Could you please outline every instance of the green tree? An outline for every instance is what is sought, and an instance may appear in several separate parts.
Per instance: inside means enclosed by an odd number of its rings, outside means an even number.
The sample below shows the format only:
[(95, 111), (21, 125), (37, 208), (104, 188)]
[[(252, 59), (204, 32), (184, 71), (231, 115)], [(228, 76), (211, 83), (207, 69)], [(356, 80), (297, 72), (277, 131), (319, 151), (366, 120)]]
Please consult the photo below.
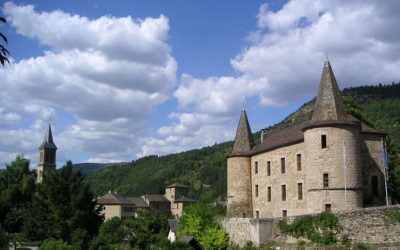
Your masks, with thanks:
[(62, 240), (48, 239), (44, 241), (39, 248), (39, 250), (75, 250), (75, 248)]
[(198, 203), (184, 208), (184, 214), (180, 217), (179, 222), (179, 229), (178, 236), (187, 235), (191, 236), (198, 240), (201, 244), (203, 246), (208, 249), (225, 249), (228, 245), (228, 236), (225, 230), (221, 228), (218, 222), (218, 218), (221, 214), (221, 210), (213, 208), (207, 204), (202, 203)]
[(23, 222), (24, 217), (30, 208), (31, 201), (35, 191), (35, 173), (29, 170), (29, 160), (25, 159), (22, 155), (17, 155), (15, 160), (11, 164), (7, 165), (5, 170), (0, 171), (0, 222), (4, 227), (7, 232), (20, 232)]
[(7, 236), (5, 231), (2, 227), (0, 223), (0, 250), (7, 249), (8, 249), (8, 241)]
[(202, 245), (207, 246), (207, 249), (212, 250), (222, 249), (226, 249), (228, 246), (229, 239), (226, 230), (219, 227), (220, 226), (215, 226), (213, 227), (206, 227), (200, 238), (200, 241)]
[[(4, 63), (6, 62), (9, 63), (9, 58), (8, 60), (9, 52), (4, 46), (5, 45), (0, 44), (0, 62), (4, 67)], [(8, 39), (7, 38), (4, 34), (0, 32), (0, 36), (3, 41), (7, 44), (8, 43)], [(7, 22), (5, 18), (1, 17), (0, 18), (0, 22), (6, 23)]]
[(93, 195), (89, 190), (88, 185), (83, 182), (84, 178), (80, 172), (74, 172), (72, 168), (72, 163), (69, 161), (64, 167), (57, 171), (51, 171), (46, 173), (42, 183), (38, 184), (37, 191), (29, 214), (23, 226), (23, 232), (28, 239), (33, 240), (42, 240), (50, 238), (61, 239), (66, 242), (72, 242), (72, 236), (76, 237), (75, 231), (86, 232), (90, 239), (95, 236), (102, 221), (103, 217), (99, 215), (101, 207), (97, 207)]
[(142, 249), (151, 249), (157, 247), (164, 249), (168, 249), (171, 245), (167, 238), (166, 230), (168, 221), (166, 216), (162, 214), (150, 214), (148, 210), (138, 209), (137, 212), (137, 218), (131, 221), (130, 226), (134, 233), (129, 239), (129, 243), (131, 247)]
[(90, 248), (91, 249), (95, 250), (96, 249), (109, 249), (113, 247), (113, 245), (118, 244), (125, 235), (129, 232), (129, 228), (125, 226), (126, 220), (125, 222), (119, 218), (115, 217), (111, 219), (104, 222), (100, 227), (98, 236), (92, 241)]

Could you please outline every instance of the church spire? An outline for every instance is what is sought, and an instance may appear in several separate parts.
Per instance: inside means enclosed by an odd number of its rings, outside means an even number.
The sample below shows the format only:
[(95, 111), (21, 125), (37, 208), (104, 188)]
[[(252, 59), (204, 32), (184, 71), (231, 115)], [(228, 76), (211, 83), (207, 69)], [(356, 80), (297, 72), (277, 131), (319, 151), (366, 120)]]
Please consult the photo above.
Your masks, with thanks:
[(241, 113), (239, 124), (237, 130), (233, 148), (231, 154), (231, 156), (237, 156), (248, 155), (255, 144), (253, 139), (252, 134), (248, 120), (247, 115), (245, 110), (243, 109)]
[(43, 148), (50, 149), (57, 149), (57, 148), (53, 141), (52, 133), (51, 129), (51, 125), (49, 124), (48, 128), (45, 135), (44, 139), (39, 149), (45, 149)]
[(314, 106), (314, 110), (312, 120), (315, 121), (340, 120), (345, 119), (347, 115), (344, 106), (335, 77), (332, 70), (329, 60), (326, 60), (324, 65), (317, 98)]
[(53, 171), (56, 169), (56, 152), (57, 148), (53, 140), (51, 128), (50, 123), (49, 126), (47, 130), (43, 141), (39, 149), (40, 154), (38, 167), (37, 172), (37, 183), (41, 183), (46, 172)]

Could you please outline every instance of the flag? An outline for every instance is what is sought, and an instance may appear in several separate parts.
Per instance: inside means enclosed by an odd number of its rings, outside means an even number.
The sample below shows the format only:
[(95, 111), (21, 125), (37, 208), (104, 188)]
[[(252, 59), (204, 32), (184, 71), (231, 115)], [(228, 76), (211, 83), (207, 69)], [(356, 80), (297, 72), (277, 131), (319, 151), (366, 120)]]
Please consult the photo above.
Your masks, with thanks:
[(386, 169), (388, 164), (387, 163), (387, 158), (385, 144), (383, 139), (381, 139), (382, 145), (382, 161), (383, 159), (384, 168)]

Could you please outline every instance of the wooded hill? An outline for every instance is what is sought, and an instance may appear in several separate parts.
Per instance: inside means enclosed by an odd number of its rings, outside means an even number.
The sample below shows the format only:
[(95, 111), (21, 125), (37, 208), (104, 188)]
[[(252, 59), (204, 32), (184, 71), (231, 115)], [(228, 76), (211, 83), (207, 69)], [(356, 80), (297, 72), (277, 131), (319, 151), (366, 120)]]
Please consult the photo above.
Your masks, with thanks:
[[(209, 201), (226, 199), (226, 167), (227, 163), (226, 159), (234, 142), (230, 141), (223, 143), (217, 144), (199, 149), (163, 156), (147, 156), (125, 164), (108, 167), (91, 173), (87, 176), (86, 180), (90, 185), (93, 192), (97, 195), (103, 195), (109, 190), (117, 191), (120, 195), (138, 196), (153, 193), (163, 193), (165, 186), (172, 183), (179, 182), (190, 186), (189, 197), (200, 200)], [(391, 144), (391, 151), (400, 152), (400, 83), (388, 85), (367, 86), (346, 88), (341, 92), (348, 98), (344, 98), (347, 111), (369, 123), (379, 130), (389, 133)], [(311, 118), (314, 100), (311, 100), (279, 123), (265, 129), (270, 132), (284, 128)], [(260, 130), (254, 136), (256, 144), (260, 143)], [(398, 164), (399, 155), (395, 153), (394, 157)], [(398, 169), (399, 178), (400, 182), (400, 169)]]

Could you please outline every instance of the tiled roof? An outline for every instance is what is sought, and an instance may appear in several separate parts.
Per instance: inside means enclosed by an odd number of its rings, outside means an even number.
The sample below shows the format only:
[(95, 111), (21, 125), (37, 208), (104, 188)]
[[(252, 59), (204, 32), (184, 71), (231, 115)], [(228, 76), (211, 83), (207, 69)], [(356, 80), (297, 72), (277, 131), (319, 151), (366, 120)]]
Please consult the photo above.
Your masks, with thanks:
[(44, 139), (42, 143), (39, 148), (40, 149), (57, 149), (56, 145), (55, 145), (53, 140), (51, 128), (50, 123), (46, 132)]
[(166, 186), (166, 188), (180, 187), (181, 188), (188, 188), (188, 186), (178, 183), (176, 183)]
[(154, 194), (145, 194), (147, 195), (143, 195), (142, 197), (152, 202), (171, 202), (163, 196), (164, 195)]
[(255, 144), (252, 135), (246, 112), (244, 109), (241, 114), (240, 119), (238, 126), (234, 143), (230, 156), (243, 156), (248, 155)]

